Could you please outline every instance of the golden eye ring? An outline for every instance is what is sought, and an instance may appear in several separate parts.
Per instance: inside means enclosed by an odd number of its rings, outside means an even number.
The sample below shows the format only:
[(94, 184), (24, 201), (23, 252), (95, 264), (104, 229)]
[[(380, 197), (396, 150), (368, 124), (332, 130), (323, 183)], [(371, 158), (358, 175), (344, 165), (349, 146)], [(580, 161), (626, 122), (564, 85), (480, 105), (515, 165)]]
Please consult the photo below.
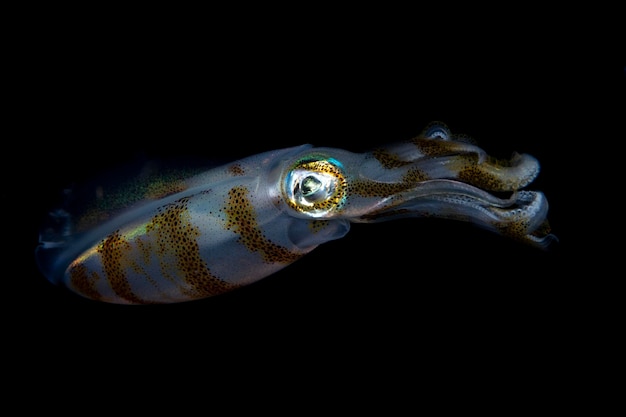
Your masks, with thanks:
[(283, 176), (282, 185), (283, 196), (288, 205), (299, 213), (303, 213), (313, 217), (328, 217), (331, 213), (339, 211), (345, 203), (347, 183), (340, 162), (332, 158), (310, 156), (299, 160), (288, 169)]

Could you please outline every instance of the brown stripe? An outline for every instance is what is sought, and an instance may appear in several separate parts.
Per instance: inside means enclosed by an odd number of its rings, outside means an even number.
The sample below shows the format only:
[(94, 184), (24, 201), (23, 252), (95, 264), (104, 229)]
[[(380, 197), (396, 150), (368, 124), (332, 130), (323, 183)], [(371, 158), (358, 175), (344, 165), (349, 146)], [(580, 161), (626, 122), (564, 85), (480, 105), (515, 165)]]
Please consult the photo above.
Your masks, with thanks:
[(401, 167), (408, 164), (412, 163), (412, 161), (405, 161), (401, 160), (397, 154), (392, 153), (385, 149), (375, 149), (372, 153), (375, 159), (386, 169), (391, 169)]
[(356, 180), (349, 186), (349, 192), (353, 194), (365, 197), (386, 197), (399, 194), (412, 188), (419, 182), (429, 179), (426, 173), (416, 168), (411, 169), (402, 176), (399, 181), (394, 183), (363, 180)]
[(248, 197), (248, 190), (242, 186), (232, 188), (229, 192), (227, 204), (224, 209), (225, 214), (227, 215), (226, 228), (240, 235), (239, 242), (251, 251), (260, 253), (264, 260), (269, 263), (279, 263), (288, 264), (300, 258), (302, 254), (291, 252), (286, 248), (274, 243), (265, 236), (262, 231), (257, 222), (257, 217), (253, 205)]
[(92, 272), (90, 277), (89, 272), (84, 264), (79, 262), (73, 262), (69, 268), (69, 277), (72, 288), (79, 293), (88, 298), (100, 301), (102, 297), (95, 287), (96, 282), (100, 279), (99, 275), (95, 272)]
[(135, 294), (134, 294), (131, 288), (127, 277), (122, 268), (125, 253), (129, 252), (131, 248), (130, 244), (119, 234), (119, 231), (115, 231), (104, 240), (97, 248), (97, 252), (101, 254), (101, 261), (107, 279), (116, 295), (123, 299), (133, 303), (140, 304), (147, 303)]
[(176, 268), (181, 274), (186, 286), (179, 286), (179, 292), (193, 299), (205, 298), (227, 292), (239, 287), (239, 285), (226, 282), (213, 275), (210, 271), (206, 262), (202, 259), (199, 246), (196, 240), (201, 233), (199, 229), (193, 225), (187, 208), (188, 198), (183, 198), (168, 206), (155, 216), (149, 224), (147, 230), (151, 241), (156, 242), (152, 249), (159, 258), (162, 264), (167, 259), (173, 257), (176, 261)]

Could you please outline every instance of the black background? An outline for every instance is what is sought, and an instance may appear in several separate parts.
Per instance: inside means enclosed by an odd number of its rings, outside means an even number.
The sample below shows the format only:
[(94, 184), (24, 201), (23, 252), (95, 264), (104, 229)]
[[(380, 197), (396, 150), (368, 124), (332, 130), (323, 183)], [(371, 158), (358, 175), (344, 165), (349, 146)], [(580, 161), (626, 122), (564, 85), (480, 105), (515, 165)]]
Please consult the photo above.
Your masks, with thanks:
[[(67, 363), (82, 362), (79, 372), (148, 373), (155, 354), (159, 368), (209, 368), (242, 362), (251, 367), (292, 362), (305, 375), (319, 367), (328, 373), (340, 372), (329, 360), (351, 375), (400, 372), (414, 377), (421, 369), (434, 382), (448, 374), (469, 380), (486, 372), (493, 381), (541, 374), (547, 391), (550, 380), (576, 376), (586, 365), (573, 366), (582, 331), (592, 330), (599, 319), (597, 283), (606, 280), (602, 265), (580, 246), (591, 232), (581, 224), (595, 206), (594, 186), (585, 186), (587, 196), (575, 192), (593, 175), (571, 150), (596, 147), (589, 128), (615, 118), (612, 110), (591, 116), (588, 110), (620, 98), (623, 91), (606, 87), (606, 79), (615, 74), (623, 86), (623, 65), (582, 69), (580, 50), (562, 44), (559, 37), (528, 39), (522, 26), (498, 43), (493, 32), (473, 37), (471, 25), (447, 43), (442, 31), (401, 24), (382, 27), (367, 21), (350, 30), (337, 21), (330, 33), (327, 25), (272, 27), (250, 33), (237, 24), (227, 30), (154, 24), (136, 31), (114, 25), (57, 28), (53, 37), (40, 36), (24, 70), (24, 91), (17, 105), (26, 115), (16, 141), (19, 150), (8, 153), (29, 176), (5, 188), (7, 205), (17, 212), (8, 222), (18, 224), (19, 269), (8, 277), (16, 288), (7, 294), (8, 318), (17, 332), (11, 343), (38, 348), (29, 359), (42, 366), (51, 357), (62, 374)], [(560, 241), (551, 252), (538, 251), (466, 224), (434, 219), (405, 220), (369, 225), (355, 225), (345, 238), (325, 244), (291, 266), (248, 287), (222, 296), (182, 304), (154, 306), (121, 306), (92, 302), (47, 282), (33, 263), (40, 218), (57, 192), (69, 182), (140, 157), (201, 156), (226, 161), (277, 148), (309, 143), (358, 151), (415, 136), (431, 120), (445, 121), (453, 132), (470, 134), (491, 156), (508, 157), (514, 151), (530, 153), (539, 159), (543, 170), (529, 189), (543, 190), (550, 204), (549, 220)]]

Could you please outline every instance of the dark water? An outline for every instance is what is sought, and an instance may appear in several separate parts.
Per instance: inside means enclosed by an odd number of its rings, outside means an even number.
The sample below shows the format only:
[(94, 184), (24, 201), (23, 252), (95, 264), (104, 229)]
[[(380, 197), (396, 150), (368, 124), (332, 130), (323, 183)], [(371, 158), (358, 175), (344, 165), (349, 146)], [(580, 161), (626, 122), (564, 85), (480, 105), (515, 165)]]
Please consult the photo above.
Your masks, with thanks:
[[(352, 52), (309, 50), (285, 56), (285, 52), (238, 59), (197, 60), (190, 54), (180, 53), (175, 64), (161, 66), (160, 51), (143, 56), (110, 54), (105, 60), (95, 58), (71, 72), (72, 56), (53, 56), (53, 72), (38, 82), (37, 116), (27, 128), (40, 142), (24, 141), (24, 149), (15, 157), (20, 165), (4, 188), (14, 213), (7, 221), (18, 223), (19, 270), (11, 273), (10, 318), (21, 317), (14, 325), (17, 334), (33, 336), (46, 355), (57, 356), (76, 349), (97, 352), (127, 348), (168, 353), (160, 346), (167, 341), (207, 359), (248, 357), (271, 345), (272, 354), (313, 352), (350, 357), (358, 350), (382, 367), (388, 357), (392, 367), (431, 360), (480, 370), (479, 362), (494, 370), (504, 362), (511, 373), (539, 373), (547, 361), (567, 373), (578, 329), (588, 328), (599, 295), (590, 289), (606, 276), (585, 248), (589, 226), (581, 228), (580, 219), (586, 218), (596, 201), (593, 185), (574, 197), (572, 193), (581, 178), (591, 174), (572, 151), (576, 143), (594, 141), (579, 128), (589, 102), (581, 96), (588, 88), (571, 82), (572, 63), (567, 59), (526, 54), (444, 56), (413, 53), (403, 46), (396, 50), (363, 46)], [(48, 283), (33, 262), (40, 218), (63, 187), (115, 165), (131, 163), (138, 158), (200, 156), (225, 162), (271, 149), (307, 143), (363, 151), (377, 145), (411, 138), (433, 119), (445, 122), (454, 132), (470, 134), (483, 149), (497, 157), (508, 157), (513, 151), (530, 153), (539, 159), (543, 171), (528, 188), (544, 191), (550, 204), (549, 222), (561, 242), (550, 252), (541, 252), (466, 224), (434, 219), (404, 220), (373, 225), (354, 225), (347, 237), (324, 245), (280, 272), (241, 290), (211, 299), (173, 305), (131, 307), (96, 303)], [(22, 185), (22, 171), (31, 173)]]

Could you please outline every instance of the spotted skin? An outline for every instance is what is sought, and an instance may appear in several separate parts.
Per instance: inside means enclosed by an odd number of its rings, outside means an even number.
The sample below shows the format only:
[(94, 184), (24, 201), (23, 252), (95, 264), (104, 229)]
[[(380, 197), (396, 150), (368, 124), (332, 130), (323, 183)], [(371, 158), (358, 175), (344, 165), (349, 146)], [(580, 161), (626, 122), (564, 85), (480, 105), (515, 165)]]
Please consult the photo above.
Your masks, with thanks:
[(122, 268), (124, 258), (124, 254), (129, 252), (130, 248), (129, 243), (116, 232), (105, 239), (102, 244), (98, 246), (97, 251), (101, 258), (101, 262), (103, 267), (105, 276), (111, 287), (117, 296), (135, 303), (144, 303), (144, 301), (135, 295), (132, 291), (125, 272)]
[[(174, 286), (179, 293), (190, 299), (200, 299), (228, 292), (239, 286), (226, 282), (213, 275), (200, 254), (196, 238), (202, 233), (191, 222), (187, 209), (188, 199), (184, 198), (170, 205), (158, 209), (157, 213), (145, 226), (145, 233), (132, 237), (125, 237), (117, 230), (99, 244), (92, 256), (99, 256), (98, 264), (102, 266), (102, 271), (90, 270), (88, 258), (73, 263), (70, 268), (71, 282), (75, 290), (90, 298), (102, 300), (104, 295), (98, 293), (94, 282), (101, 280), (105, 281), (115, 294), (114, 299), (131, 304), (144, 304), (157, 303), (157, 300), (145, 299), (138, 295), (131, 284), (133, 280), (136, 286), (140, 276), (144, 281), (143, 286), (151, 287), (154, 292), (162, 293), (167, 285)], [(141, 266), (148, 264), (157, 259), (163, 280), (154, 279), (150, 272)]]
[(133, 305), (183, 302), (203, 299), (230, 292), (268, 276), (298, 260), (321, 244), (346, 236), (352, 223), (379, 222), (408, 217), (434, 217), (472, 223), (509, 239), (541, 249), (547, 249), (556, 239), (547, 220), (548, 204), (544, 193), (525, 189), (539, 173), (539, 162), (528, 154), (514, 154), (510, 161), (492, 158), (469, 137), (453, 134), (443, 123), (432, 123), (414, 138), (362, 153), (305, 145), (269, 151), (190, 176), (173, 175), (136, 187), (131, 194), (120, 194), (108, 201), (106, 193), (99, 193), (97, 203), (75, 212), (64, 208), (51, 211), (49, 224), (43, 229), (37, 253), (38, 264), (48, 279), (92, 300)]
[(224, 210), (227, 215), (226, 229), (234, 232), (239, 236), (238, 241), (242, 244), (251, 252), (255, 252), (260, 253), (265, 261), (271, 263), (278, 263), (289, 264), (300, 258), (302, 254), (293, 252), (288, 249), (273, 242), (265, 236), (257, 221), (255, 211), (252, 202), (248, 197), (249, 191), (244, 187), (235, 187), (228, 192), (229, 198)]
[(101, 295), (98, 291), (95, 284), (101, 277), (96, 273), (90, 273), (85, 264), (78, 262), (74, 262), (69, 268), (68, 272), (70, 284), (69, 285), (74, 291), (88, 298), (99, 301), (104, 301)]

